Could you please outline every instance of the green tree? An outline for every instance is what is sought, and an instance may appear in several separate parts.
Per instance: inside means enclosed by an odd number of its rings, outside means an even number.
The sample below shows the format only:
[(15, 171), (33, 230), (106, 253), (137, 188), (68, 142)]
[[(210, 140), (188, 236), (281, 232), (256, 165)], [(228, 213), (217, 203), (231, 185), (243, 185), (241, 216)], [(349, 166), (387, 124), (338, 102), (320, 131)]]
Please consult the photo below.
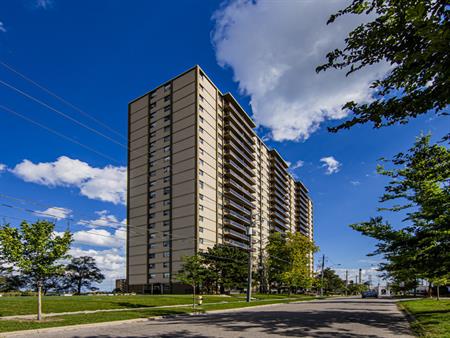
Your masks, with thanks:
[(92, 290), (96, 290), (92, 286), (93, 283), (101, 283), (105, 278), (101, 271), (97, 266), (94, 258), (89, 256), (82, 256), (80, 257), (72, 258), (70, 263), (66, 267), (66, 271), (64, 276), (66, 287), (70, 289), (75, 291), (77, 295), (81, 294), (82, 288), (86, 288)]
[(206, 266), (202, 257), (198, 255), (183, 257), (183, 263), (182, 268), (177, 275), (176, 278), (181, 282), (192, 286), (193, 302), (193, 307), (195, 307), (195, 299), (196, 291), (204, 281), (208, 278), (209, 274), (208, 270)]
[(270, 234), (268, 240), (268, 244), (266, 245), (267, 261), (267, 270), (268, 280), (270, 288), (276, 287), (279, 293), (283, 283), (282, 275), (288, 270), (288, 265), (289, 251), (286, 244), (286, 236), (278, 232), (274, 232)]
[(311, 262), (312, 254), (318, 250), (312, 240), (299, 232), (288, 233), (286, 242), (287, 256), (286, 256), (288, 263), (286, 263), (287, 269), (281, 275), (281, 279), (288, 287), (290, 291), (294, 289), (308, 289), (312, 287), (313, 281)]
[(64, 266), (60, 260), (69, 258), (67, 254), (72, 240), (72, 235), (67, 231), (60, 235), (55, 235), (55, 225), (47, 221), (37, 221), (36, 223), (30, 224), (24, 221), (20, 224), (20, 229), (12, 227), (8, 224), (4, 225), (0, 227), (0, 244), (3, 256), (7, 263), (13, 264), (16, 269), (33, 284), (37, 290), (38, 296), (38, 312), (37, 317), (39, 321), (42, 318), (41, 293), (42, 286), (45, 280), (53, 276), (60, 274), (64, 270)]
[(220, 288), (220, 292), (223, 293), (227, 290), (239, 288), (243, 288), (246, 284), (248, 272), (247, 270), (248, 252), (236, 247), (224, 245), (215, 245), (215, 246), (200, 254), (208, 268), (217, 278), (217, 283)]
[(339, 293), (345, 290), (345, 282), (338, 276), (334, 270), (328, 267), (324, 269), (324, 272), (323, 285), (321, 285), (321, 273), (317, 274), (315, 278), (315, 285), (320, 288), (322, 286), (326, 294), (327, 293)]
[(388, 63), (391, 67), (387, 76), (372, 83), (371, 87), (374, 91), (374, 100), (370, 103), (348, 102), (343, 108), (353, 111), (353, 118), (329, 130), (333, 132), (371, 121), (376, 128), (397, 123), (406, 123), (412, 118), (430, 111), (439, 114), (449, 114), (446, 110), (450, 101), (450, 8), (447, 0), (353, 0), (348, 6), (330, 17), (327, 24), (335, 22), (337, 18), (346, 14), (353, 15), (371, 14), (374, 19), (355, 28), (345, 40), (345, 48), (332, 51), (327, 54), (327, 63), (316, 68), (317, 73), (331, 68), (347, 70), (347, 75), (354, 73), (360, 69), (382, 61)]
[(378, 239), (377, 248), (371, 255), (383, 255), (387, 262), (379, 266), (384, 271), (394, 276), (414, 272), (416, 278), (437, 279), (447, 276), (450, 268), (450, 150), (442, 145), (430, 145), (430, 136), (421, 136), (408, 152), (398, 154), (389, 162), (393, 165), (393, 169), (378, 168), (379, 174), (392, 178), (385, 188), (385, 194), (380, 198), (381, 203), (392, 202), (392, 206), (379, 209), (383, 211), (397, 212), (402, 211), (407, 214), (404, 221), (409, 223), (404, 227), (394, 227), (379, 216), (373, 218), (369, 221), (352, 225), (354, 229), (367, 236)]

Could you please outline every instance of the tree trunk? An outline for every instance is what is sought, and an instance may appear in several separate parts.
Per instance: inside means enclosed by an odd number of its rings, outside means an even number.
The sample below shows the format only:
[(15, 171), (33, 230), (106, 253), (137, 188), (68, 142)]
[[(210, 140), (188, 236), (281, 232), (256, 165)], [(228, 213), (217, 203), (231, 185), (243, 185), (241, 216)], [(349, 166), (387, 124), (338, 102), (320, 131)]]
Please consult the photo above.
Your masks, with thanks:
[(193, 307), (195, 313), (195, 297), (196, 293), (195, 286), (195, 282), (193, 285)]
[(440, 286), (438, 283), (436, 286), (437, 291), (436, 289), (437, 295), (437, 299), (439, 302), (440, 298), (440, 294), (439, 290)]
[(41, 297), (42, 287), (40, 283), (38, 283), (37, 289), (38, 297), (38, 302), (37, 315), (37, 319), (39, 322), (42, 318), (42, 301)]

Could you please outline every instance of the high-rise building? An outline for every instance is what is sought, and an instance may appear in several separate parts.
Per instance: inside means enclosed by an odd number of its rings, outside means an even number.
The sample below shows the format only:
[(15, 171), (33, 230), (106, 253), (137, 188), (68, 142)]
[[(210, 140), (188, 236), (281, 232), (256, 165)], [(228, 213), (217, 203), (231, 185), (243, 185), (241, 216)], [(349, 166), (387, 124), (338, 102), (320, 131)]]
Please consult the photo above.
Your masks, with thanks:
[[(230, 93), (222, 94), (200, 67), (196, 66), (131, 102), (129, 106), (129, 128), (127, 230), (127, 280), (130, 291), (156, 293), (183, 292), (185, 287), (176, 282), (176, 274), (181, 268), (183, 256), (189, 256), (218, 244), (231, 245), (247, 250), (252, 246), (255, 269), (260, 263), (270, 231), (284, 232), (299, 231), (312, 239), (313, 234), (312, 203), (305, 186), (289, 173), (287, 164), (276, 150), (269, 149), (254, 131), (256, 125)], [(253, 229), (251, 242), (248, 234), (250, 225)]]

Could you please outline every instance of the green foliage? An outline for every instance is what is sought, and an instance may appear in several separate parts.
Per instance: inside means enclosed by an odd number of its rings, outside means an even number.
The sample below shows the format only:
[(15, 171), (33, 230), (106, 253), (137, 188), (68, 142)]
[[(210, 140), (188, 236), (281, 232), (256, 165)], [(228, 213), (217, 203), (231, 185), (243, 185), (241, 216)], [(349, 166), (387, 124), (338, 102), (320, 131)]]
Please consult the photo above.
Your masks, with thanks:
[(0, 227), (0, 245), (2, 249), (3, 259), (8, 263), (12, 264), (31, 284), (35, 286), (39, 283), (43, 283), (48, 278), (60, 274), (64, 271), (64, 267), (60, 261), (68, 257), (67, 253), (69, 249), (72, 238), (70, 232), (65, 232), (60, 236), (54, 234), (54, 224), (47, 221), (37, 221), (36, 223), (30, 224), (24, 221), (20, 224), (20, 229), (12, 227), (8, 224)]
[(393, 164), (393, 169), (378, 168), (378, 172), (392, 179), (385, 188), (385, 194), (380, 198), (381, 203), (391, 202), (396, 204), (379, 210), (397, 212), (404, 209), (408, 213), (404, 221), (409, 224), (404, 227), (394, 227), (380, 217), (376, 217), (367, 222), (351, 225), (354, 229), (365, 235), (378, 240), (377, 249), (372, 255), (381, 254), (388, 261), (380, 266), (389, 276), (398, 281), (402, 279), (421, 278), (433, 279), (447, 276), (450, 268), (450, 150), (441, 145), (430, 145), (430, 136), (423, 136), (418, 138), (415, 144), (406, 154), (400, 153), (389, 162)]
[(311, 255), (318, 249), (309, 238), (298, 232), (294, 233), (290, 233), (286, 236), (276, 232), (270, 234), (266, 250), (268, 257), (267, 261), (268, 269), (269, 282), (271, 286), (279, 289), (285, 287), (292, 289), (306, 289), (311, 288), (313, 280), (311, 268)]
[(197, 288), (210, 277), (210, 273), (208, 269), (205, 265), (203, 258), (198, 255), (193, 255), (195, 256), (183, 257), (183, 264), (182, 268), (177, 275), (176, 278), (181, 282), (192, 286), (194, 290)]
[(317, 274), (315, 278), (315, 286), (319, 288), (323, 286), (323, 289), (326, 294), (333, 293), (342, 293), (345, 289), (345, 282), (337, 275), (335, 271), (330, 268), (326, 268), (324, 269), (323, 278), (323, 285), (321, 285), (321, 273)]
[(72, 258), (70, 263), (66, 267), (66, 272), (64, 276), (65, 286), (69, 289), (74, 290), (77, 294), (81, 293), (82, 288), (86, 288), (92, 290), (97, 289), (92, 287), (92, 283), (101, 283), (105, 278), (101, 271), (97, 266), (94, 258), (89, 256), (81, 256), (83, 257)]
[(337, 49), (327, 54), (328, 62), (316, 68), (317, 73), (331, 68), (340, 69), (347, 69), (347, 76), (362, 68), (382, 61), (388, 63), (391, 67), (387, 76), (372, 83), (371, 87), (375, 92), (375, 100), (370, 103), (361, 103), (349, 102), (342, 108), (353, 111), (353, 118), (334, 128), (329, 129), (334, 132), (363, 123), (372, 122), (376, 128), (397, 123), (406, 123), (412, 118), (430, 111), (439, 114), (449, 114), (446, 110), (450, 101), (450, 8), (447, 0), (354, 0), (348, 6), (330, 17), (328, 23), (332, 23), (339, 17), (346, 14), (366, 15), (370, 14), (374, 19), (357, 27), (347, 36), (345, 49)]
[(220, 292), (222, 293), (227, 290), (242, 288), (246, 285), (247, 275), (248, 275), (247, 266), (248, 257), (249, 253), (241, 249), (235, 247), (223, 245), (215, 245), (214, 247), (210, 248), (205, 252), (199, 253), (211, 273), (212, 278), (214, 278), (216, 283), (220, 286)]

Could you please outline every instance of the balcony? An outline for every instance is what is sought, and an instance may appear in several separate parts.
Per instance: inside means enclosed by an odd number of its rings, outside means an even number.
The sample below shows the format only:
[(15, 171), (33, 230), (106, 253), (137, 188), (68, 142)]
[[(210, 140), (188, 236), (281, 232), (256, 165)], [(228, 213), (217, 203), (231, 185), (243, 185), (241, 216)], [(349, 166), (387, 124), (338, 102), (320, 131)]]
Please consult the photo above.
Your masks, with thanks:
[(274, 210), (272, 210), (271, 215), (277, 217), (281, 220), (285, 221), (286, 222), (288, 218), (288, 216), (286, 215), (284, 215)]
[(289, 226), (287, 222), (284, 222), (280, 220), (277, 218), (273, 218), (272, 220), (272, 224), (278, 226), (280, 226), (285, 229), (289, 229)]
[(251, 201), (255, 200), (254, 196), (253, 196), (251, 191), (246, 190), (243, 186), (237, 183), (237, 182), (230, 178), (229, 178), (223, 183), (226, 185), (230, 185), (239, 193), (243, 195), (247, 200)]
[(286, 231), (286, 229), (278, 227), (278, 226), (273, 225), (272, 227), (272, 231), (273, 230), (280, 233), (285, 233)]
[(252, 185), (255, 183), (252, 184), (247, 181), (242, 175), (231, 168), (226, 170), (225, 169), (225, 173), (226, 177), (229, 177), (234, 179), (238, 181), (238, 183), (244, 185), (246, 189), (252, 192), (253, 193), (256, 191), (254, 187)]
[(227, 122), (225, 124), (225, 131), (224, 129), (225, 134), (224, 136), (228, 139), (237, 139), (241, 141), (249, 150), (253, 149), (254, 144), (253, 140), (249, 137), (244, 135), (239, 130), (235, 130), (237, 129), (233, 123)]
[[(227, 160), (229, 161), (225, 161), (225, 165), (234, 170), (239, 170), (239, 174), (243, 176), (248, 180), (252, 182), (252, 184), (255, 184), (255, 181), (253, 177), (255, 176), (254, 172), (247, 168), (245, 169), (247, 170), (242, 170), (241, 166), (232, 160), (230, 159)], [(251, 172), (251, 174), (248, 173)]]
[(271, 203), (271, 209), (275, 210), (284, 215), (286, 216), (284, 217), (289, 217), (289, 212), (286, 210), (285, 210), (282, 208), (277, 204), (273, 203), (272, 205)]
[(288, 195), (289, 191), (286, 183), (284, 183), (284, 184), (276, 180), (272, 179), (271, 181), (271, 185), (275, 188), (276, 188), (281, 192)]
[(271, 188), (271, 192), (275, 194), (277, 196), (284, 201), (285, 200), (287, 199), (287, 192), (282, 189), (277, 185), (274, 184), (270, 186)]
[(285, 211), (283, 212), (289, 212), (288, 201), (284, 200), (281, 199), (276, 196), (272, 196), (272, 197), (270, 200), (271, 204), (275, 204), (283, 210)]
[(224, 241), (225, 244), (227, 244), (247, 250), (249, 249), (249, 246), (245, 244), (231, 239), (225, 238)]
[(252, 168), (256, 167), (255, 166), (254, 163), (254, 159), (250, 158), (234, 144), (231, 141), (230, 143), (226, 143), (225, 146), (227, 148), (228, 152), (233, 152), (237, 154), (243, 159), (249, 163), (246, 164)]
[(240, 158), (234, 151), (229, 151), (232, 149), (229, 149), (225, 154), (228, 158), (232, 157), (234, 161), (236, 161), (239, 165), (241, 167), (249, 171), (251, 171), (253, 167), (254, 169), (254, 164), (252, 163), (251, 165)]
[(254, 159), (255, 158), (254, 153), (254, 149), (247, 144), (242, 143), (239, 138), (232, 130), (229, 130), (230, 133), (232, 137), (229, 138), (230, 141), (234, 142), (242, 148), (248, 155), (250, 157)]
[(248, 235), (240, 233), (241, 232), (233, 231), (235, 230), (225, 228), (224, 231), (224, 235), (228, 235), (228, 236), (236, 238), (247, 241), (247, 242), (250, 240)]
[(238, 202), (244, 204), (250, 208), (252, 208), (254, 207), (252, 201), (248, 199), (244, 196), (240, 194), (236, 191), (232, 189), (225, 189), (225, 193), (230, 195), (230, 196), (235, 198)]
[(246, 214), (249, 217), (251, 217), (251, 210), (249, 210), (240, 205), (232, 200), (228, 199), (225, 200), (227, 206), (231, 206)]
[(234, 211), (227, 208), (226, 210), (225, 208), (225, 212), (229, 217), (233, 217), (236, 219), (246, 223), (246, 224), (251, 224), (251, 220), (243, 215), (239, 214), (239, 213)]
[(229, 106), (230, 109), (231, 107), (231, 110), (225, 111), (225, 120), (232, 121), (241, 129), (246, 133), (252, 136), (254, 132), (251, 126), (249, 126), (247, 122), (241, 118), (240, 113), (235, 110), (234, 107)]
[(241, 230), (247, 232), (247, 229), (248, 227), (234, 221), (230, 219), (225, 218), (224, 220), (224, 224), (229, 227), (233, 227), (233, 228)]

